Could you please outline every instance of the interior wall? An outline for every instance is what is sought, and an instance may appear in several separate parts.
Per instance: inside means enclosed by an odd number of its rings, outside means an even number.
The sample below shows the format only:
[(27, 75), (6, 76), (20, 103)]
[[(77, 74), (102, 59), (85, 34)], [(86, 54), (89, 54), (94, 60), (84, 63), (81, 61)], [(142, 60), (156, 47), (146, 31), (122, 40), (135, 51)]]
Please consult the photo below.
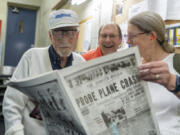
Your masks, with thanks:
[[(4, 54), (5, 46), (6, 34), (7, 20), (8, 8), (8, 4), (15, 5), (15, 6), (18, 5), (18, 6), (23, 7), (37, 9), (41, 6), (41, 0), (1, 0), (0, 9), (0, 20), (2, 20), (2, 24), (1, 39), (1, 47), (0, 45), (1, 55), (0, 53), (1, 58), (0, 65), (3, 65), (4, 61)], [(36, 35), (35, 38), (36, 40)], [(38, 17), (38, 14), (37, 15)], [(38, 19), (37, 20), (38, 22)]]
[[(76, 51), (81, 52), (82, 52), (83, 44), (84, 44), (85, 32), (86, 27), (85, 26), (86, 21), (87, 21), (89, 20), (85, 18), (91, 18), (91, 23), (93, 30), (92, 29), (90, 36), (91, 34), (91, 44), (94, 40), (95, 43), (92, 44), (97, 44), (96, 41), (95, 41), (97, 37), (96, 32), (96, 34), (92, 34), (97, 28), (99, 24), (99, 18), (100, 17), (96, 18), (95, 14), (99, 14), (97, 8), (97, 4), (98, 6), (99, 1), (90, 0), (86, 0), (85, 2), (79, 5), (73, 5), (69, 2), (65, 4), (62, 8), (66, 9), (70, 9), (74, 11), (78, 14), (80, 23), (79, 31), (80, 29), (79, 38), (77, 42)], [(95, 19), (96, 20), (98, 25), (94, 25), (95, 23)]]
[(39, 26), (36, 33), (37, 34), (36, 38), (37, 36), (35, 43), (36, 47), (44, 47), (49, 45), (50, 43), (49, 37), (48, 34), (48, 21), (49, 15), (53, 8), (60, 2), (62, 1), (60, 0), (43, 0), (41, 4), (41, 7), (39, 13), (39, 17), (38, 15), (39, 20), (37, 25)]
[[(69, 9), (75, 10), (74, 11), (78, 14), (80, 18), (80, 22), (89, 17), (92, 19), (92, 24), (91, 29), (92, 27), (91, 34), (91, 41), (89, 49), (93, 49), (97, 47), (98, 45), (98, 31), (101, 25), (108, 23), (110, 23), (112, 20), (113, 2), (115, 1), (111, 0), (86, 0), (85, 2), (77, 6), (78, 5), (71, 5), (71, 3), (69, 2), (65, 4), (62, 8)], [(85, 34), (83, 32), (82, 34), (80, 30), (80, 35), (81, 35)], [(81, 39), (82, 41), (82, 38), (78, 38)], [(82, 31), (84, 31), (83, 29)]]
[(55, 5), (61, 1), (62, 0), (1, 0), (0, 5), (0, 20), (2, 20), (1, 38), (0, 48), (1, 54), (0, 53), (1, 58), (0, 65), (3, 65), (4, 61), (4, 54), (5, 46), (6, 34), (7, 20), (8, 8), (8, 4), (13, 5), (20, 7), (28, 8), (37, 10), (37, 14), (35, 40), (35, 47), (41, 47), (48, 46), (50, 42), (48, 36), (48, 17), (51, 10)]
[[(51, 43), (50, 42), (48, 34), (48, 20), (49, 14), (57, 5), (58, 4), (62, 1), (69, 1), (67, 0), (1, 0), (0, 9), (0, 20), (2, 20), (1, 42), (2, 44), (1, 49), (2, 47), (2, 55), (0, 64), (3, 65), (5, 45), (6, 33), (7, 15), (8, 3), (28, 8), (32, 8), (37, 10), (37, 21), (36, 28), (35, 43), (35, 47), (43, 47), (47, 46)], [(62, 8), (72, 9), (73, 10), (77, 12), (80, 18), (80, 20), (82, 20), (87, 17), (91, 16), (93, 18), (92, 21), (91, 42), (90, 49), (96, 48), (98, 44), (98, 30), (101, 25), (112, 21), (112, 6), (113, 0), (112, 1), (106, 0), (88, 0), (82, 4), (78, 6), (72, 6), (71, 3), (67, 2)]]
[(5, 46), (5, 42), (6, 36), (5, 38), (6, 32), (6, 26), (7, 12), (7, 0), (1, 0), (0, 9), (0, 20), (2, 20), (1, 36), (1, 38), (0, 43), (1, 41), (0, 46), (0, 65), (3, 65), (4, 59), (4, 54)]
[(114, 21), (119, 24), (120, 24), (128, 20), (129, 11), (132, 5), (133, 6), (135, 4), (136, 4), (143, 1), (145, 0), (123, 0), (125, 1), (121, 0), (116, 0), (115, 4), (117, 4), (121, 2), (122, 4), (123, 2), (123, 9), (122, 7), (123, 12), (122, 10), (122, 15), (118, 16), (114, 16)]

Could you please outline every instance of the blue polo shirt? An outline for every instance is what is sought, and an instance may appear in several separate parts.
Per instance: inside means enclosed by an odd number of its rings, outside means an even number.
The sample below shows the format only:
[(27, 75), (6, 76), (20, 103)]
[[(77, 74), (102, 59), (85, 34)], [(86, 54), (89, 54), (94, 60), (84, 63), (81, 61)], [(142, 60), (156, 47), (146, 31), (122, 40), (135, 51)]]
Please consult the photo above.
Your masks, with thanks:
[[(61, 69), (63, 68), (59, 65), (61, 65), (61, 61), (60, 58), (56, 53), (52, 45), (51, 45), (48, 50), (51, 63), (52, 67), (53, 70), (60, 69)], [(65, 67), (71, 66), (72, 65), (73, 57), (72, 52), (70, 56), (69, 56), (66, 64)]]

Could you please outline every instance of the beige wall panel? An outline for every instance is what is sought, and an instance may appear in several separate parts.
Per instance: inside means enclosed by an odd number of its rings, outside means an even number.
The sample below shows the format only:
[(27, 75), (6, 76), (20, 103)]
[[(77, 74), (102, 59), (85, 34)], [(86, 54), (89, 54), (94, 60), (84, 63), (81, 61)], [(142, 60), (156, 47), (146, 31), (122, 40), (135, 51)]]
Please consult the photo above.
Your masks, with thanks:
[(119, 24), (120, 24), (128, 20), (128, 18), (129, 8), (133, 5), (139, 2), (144, 1), (142, 0), (122, 0), (123, 4), (123, 8), (122, 15), (120, 15), (116, 16), (116, 5), (119, 4), (117, 3), (121, 1), (119, 0), (115, 2), (114, 5), (114, 13), (113, 17), (115, 22)]

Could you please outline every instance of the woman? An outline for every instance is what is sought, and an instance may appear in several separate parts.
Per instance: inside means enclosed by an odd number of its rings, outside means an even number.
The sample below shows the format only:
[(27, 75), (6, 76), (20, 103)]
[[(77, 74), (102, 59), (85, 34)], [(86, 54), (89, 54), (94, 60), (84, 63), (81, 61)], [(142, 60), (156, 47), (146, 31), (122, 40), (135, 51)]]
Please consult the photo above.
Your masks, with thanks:
[[(127, 43), (133, 46), (138, 46), (139, 48), (140, 54), (143, 59), (145, 63), (150, 63), (140, 67), (140, 72), (144, 72), (146, 74), (140, 74), (141, 79), (152, 81), (148, 83), (150, 92), (152, 99), (153, 104), (156, 114), (161, 134), (162, 135), (180, 135), (180, 101), (175, 93), (170, 92), (176, 86), (169, 86), (170, 82), (169, 80), (173, 80), (177, 77), (173, 74), (178, 74), (173, 67), (174, 48), (168, 44), (167, 37), (165, 36), (166, 32), (164, 23), (161, 17), (157, 14), (148, 10), (147, 12), (143, 12), (136, 15), (129, 20), (128, 27), (128, 36)], [(158, 64), (153, 63), (160, 63), (158, 68)], [(152, 65), (149, 68), (148, 65)], [(169, 65), (169, 69), (167, 68)]]

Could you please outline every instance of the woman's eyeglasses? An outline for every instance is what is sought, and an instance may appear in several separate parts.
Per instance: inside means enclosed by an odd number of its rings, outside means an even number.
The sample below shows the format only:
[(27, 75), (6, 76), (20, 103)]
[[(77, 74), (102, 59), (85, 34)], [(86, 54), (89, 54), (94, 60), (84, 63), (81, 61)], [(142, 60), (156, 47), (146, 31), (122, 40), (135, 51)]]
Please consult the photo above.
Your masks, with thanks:
[(131, 34), (127, 35), (127, 38), (131, 41), (136, 37), (140, 35), (145, 34), (145, 32), (140, 32), (142, 33), (133, 34), (135, 35)]

